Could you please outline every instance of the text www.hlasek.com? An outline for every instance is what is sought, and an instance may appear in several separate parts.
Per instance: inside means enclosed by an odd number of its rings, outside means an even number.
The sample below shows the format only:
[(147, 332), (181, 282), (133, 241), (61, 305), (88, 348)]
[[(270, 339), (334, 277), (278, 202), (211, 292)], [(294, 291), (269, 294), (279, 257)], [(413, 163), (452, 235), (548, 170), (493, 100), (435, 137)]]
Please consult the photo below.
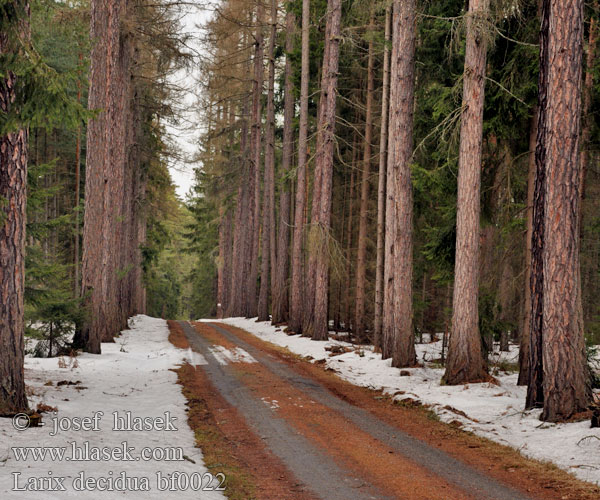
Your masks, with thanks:
[(135, 453), (135, 448), (130, 446), (125, 441), (117, 448), (90, 446), (89, 441), (78, 444), (72, 441), (69, 446), (49, 447), (13, 447), (12, 452), (16, 461), (43, 461), (47, 460), (56, 461), (141, 461), (181, 461), (185, 460), (183, 449), (179, 447), (152, 448), (148, 447), (142, 448), (139, 453)]

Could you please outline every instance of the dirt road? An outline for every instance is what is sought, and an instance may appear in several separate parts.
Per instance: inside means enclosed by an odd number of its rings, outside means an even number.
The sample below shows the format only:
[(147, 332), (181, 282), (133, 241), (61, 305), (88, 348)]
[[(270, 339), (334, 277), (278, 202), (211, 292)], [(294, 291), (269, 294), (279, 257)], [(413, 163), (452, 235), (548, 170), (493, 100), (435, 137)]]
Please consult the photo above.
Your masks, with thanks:
[[(539, 483), (540, 470), (527, 471), (519, 464), (512, 468), (494, 467), (492, 457), (467, 452), (464, 461), (460, 453), (446, 452), (447, 443), (434, 443), (415, 435), (412, 428), (405, 430), (395, 420), (400, 416), (411, 415), (410, 410), (395, 408), (374, 394), (353, 388), (320, 368), (298, 359), (238, 329), (223, 324), (178, 322), (178, 329), (192, 349), (201, 355), (203, 363), (195, 367), (194, 375), (200, 378), (196, 386), (216, 425), (230, 428), (224, 434), (235, 456), (250, 467), (249, 471), (258, 484), (255, 498), (318, 498), (326, 500), (399, 499), (470, 499), (521, 500), (535, 498), (583, 498), (563, 488), (561, 492)], [(439, 439), (438, 422), (420, 422), (418, 428), (432, 440)], [(422, 416), (413, 411), (414, 420), (427, 420)], [(464, 448), (480, 448), (479, 444), (467, 444)]]

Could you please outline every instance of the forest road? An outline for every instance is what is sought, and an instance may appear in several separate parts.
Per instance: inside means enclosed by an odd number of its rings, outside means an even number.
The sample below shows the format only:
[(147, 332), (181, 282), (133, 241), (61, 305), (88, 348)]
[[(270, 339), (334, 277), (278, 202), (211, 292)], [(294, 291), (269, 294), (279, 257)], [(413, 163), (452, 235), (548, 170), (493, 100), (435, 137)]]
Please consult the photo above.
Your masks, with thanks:
[(202, 369), (211, 388), (242, 416), (248, 432), (256, 434), (310, 497), (328, 500), (397, 499), (449, 500), (458, 499), (523, 500), (532, 498), (502, 483), (469, 465), (386, 422), (328, 388), (318, 380), (297, 369), (293, 364), (305, 362), (293, 360), (263, 348), (239, 330), (224, 324), (179, 322), (192, 349), (203, 356), (206, 362), (195, 369)]

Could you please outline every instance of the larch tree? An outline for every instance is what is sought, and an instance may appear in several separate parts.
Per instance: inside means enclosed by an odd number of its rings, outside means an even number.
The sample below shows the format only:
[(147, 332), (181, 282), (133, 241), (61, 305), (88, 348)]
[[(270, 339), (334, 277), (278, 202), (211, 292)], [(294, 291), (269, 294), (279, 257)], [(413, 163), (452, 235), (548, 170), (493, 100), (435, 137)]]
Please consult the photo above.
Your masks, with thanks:
[(259, 0), (256, 9), (254, 43), (255, 49), (253, 63), (253, 79), (250, 148), (250, 155), (251, 169), (249, 181), (250, 185), (250, 209), (253, 214), (249, 241), (246, 256), (249, 260), (248, 271), (244, 276), (247, 280), (246, 293), (247, 307), (245, 313), (248, 317), (255, 317), (258, 311), (257, 294), (257, 287), (259, 260), (260, 222), (260, 183), (261, 161), (262, 129), (262, 107), (261, 103), (263, 91), (264, 75), (264, 9), (263, 0)]
[(93, 1), (91, 5), (91, 36), (94, 41), (91, 58), (90, 83), (88, 106), (90, 110), (101, 110), (98, 116), (89, 122), (87, 138), (86, 177), (82, 270), (82, 294), (88, 306), (88, 316), (77, 338), (77, 344), (89, 352), (100, 354), (102, 341), (111, 341), (114, 335), (126, 326), (121, 309), (120, 282), (120, 271), (127, 262), (123, 257), (123, 242), (125, 219), (123, 199), (125, 187), (125, 177), (131, 138), (128, 128), (130, 124), (130, 103), (132, 92), (131, 60), (133, 53), (132, 39), (122, 32), (122, 23), (127, 13), (127, 3), (121, 0)]
[(271, 0), (271, 28), (267, 53), (268, 67), (267, 100), (265, 135), (265, 157), (262, 232), (261, 269), (258, 311), (258, 321), (266, 321), (270, 320), (269, 309), (270, 278), (274, 277), (271, 267), (274, 261), (272, 253), (275, 247), (274, 243), (275, 225), (274, 206), (275, 178), (275, 122), (274, 99), (275, 73), (275, 42), (277, 22), (277, 9), (276, 0)]
[[(288, 288), (291, 200), (290, 180), (284, 179), (280, 189), (278, 226), (276, 271), (274, 275), (274, 293), (272, 299), (272, 322), (277, 324), (288, 320)], [(295, 103), (292, 60), (291, 55), (294, 48), (294, 41), (296, 29), (295, 16), (291, 8), (291, 2), (288, 2), (288, 10), (286, 14), (286, 27), (285, 48), (286, 56), (284, 80), (284, 101), (282, 161), (281, 165), (282, 175), (287, 176), (293, 166), (294, 144), (294, 131), (293, 124)]]
[(543, 141), (544, 155), (538, 159), (545, 169), (544, 184), (544, 240), (542, 253), (543, 271), (542, 345), (543, 383), (543, 404), (542, 421), (563, 421), (588, 408), (591, 394), (587, 367), (581, 308), (581, 289), (579, 263), (580, 234), (579, 225), (581, 194), (580, 134), (583, 37), (583, 0), (545, 0), (543, 4), (543, 17), (547, 16), (548, 22), (543, 24), (543, 29), (547, 29), (545, 55), (541, 62), (548, 77), (544, 79), (546, 99), (540, 107), (540, 119), (538, 139)]
[(304, 311), (304, 272), (303, 251), (306, 202), (306, 180), (308, 137), (308, 110), (310, 67), (309, 63), (310, 53), (310, 0), (302, 0), (301, 77), (298, 152), (298, 159), (294, 219), (291, 267), (292, 268), (290, 300), (290, 310), (289, 327), (291, 331), (302, 334)]
[(382, 357), (392, 357), (393, 366), (413, 366), (417, 363), (414, 345), (412, 277), (413, 273), (413, 207), (411, 169), (413, 154), (413, 129), (415, 70), (416, 22), (416, 0), (406, 1), (395, 1), (393, 5), (391, 71), (390, 84), (388, 155), (387, 159), (385, 256)]
[[(21, 126), (15, 130), (2, 132), (0, 138), (0, 220), (0, 353), (0, 416), (10, 416), (28, 409), (28, 403), (25, 389), (24, 370), (24, 302), (25, 246), (28, 146), (28, 129)], [(3, 58), (8, 55), (20, 51), (19, 42), (26, 43), (29, 37), (29, 3), (25, 1), (12, 1), (3, 7), (10, 18), (2, 20), (6, 25), (0, 35), (0, 54)], [(13, 112), (19, 82), (14, 72), (9, 71), (0, 77), (0, 113), (5, 114)]]
[(312, 325), (309, 331), (314, 340), (328, 340), (328, 330), (329, 246), (330, 242), (331, 212), (335, 134), (336, 105), (341, 24), (341, 0), (328, 0), (327, 25), (325, 43), (325, 53), (323, 61), (319, 118), (317, 126), (317, 145), (315, 165), (315, 184), (313, 196), (318, 196), (318, 204), (310, 222), (318, 231), (316, 247), (313, 251), (315, 259), (315, 276), (313, 288), (314, 294), (314, 308)]
[(365, 337), (365, 316), (366, 288), (368, 221), (369, 194), (372, 153), (374, 82), (374, 42), (373, 37), (375, 17), (375, 7), (373, 3), (370, 8), (370, 20), (368, 28), (370, 35), (368, 46), (366, 104), (362, 170), (358, 242), (357, 255), (355, 313), (354, 335), (363, 341)]
[(481, 188), (483, 116), (489, 11), (489, 0), (470, 0), (467, 18), (466, 46), (460, 140), (456, 228), (456, 249), (452, 325), (446, 369), (443, 380), (450, 385), (487, 380), (487, 368), (483, 357), (479, 325), (478, 301), (479, 293), (480, 195)]
[(374, 330), (373, 343), (376, 348), (381, 348), (383, 307), (384, 299), (384, 271), (385, 263), (384, 259), (385, 245), (385, 223), (387, 160), (388, 121), (390, 74), (389, 70), (390, 64), (390, 57), (389, 42), (391, 38), (391, 6), (387, 6), (385, 12), (383, 76), (381, 110), (380, 142), (379, 153), (378, 188), (377, 234), (376, 276), (375, 295)]

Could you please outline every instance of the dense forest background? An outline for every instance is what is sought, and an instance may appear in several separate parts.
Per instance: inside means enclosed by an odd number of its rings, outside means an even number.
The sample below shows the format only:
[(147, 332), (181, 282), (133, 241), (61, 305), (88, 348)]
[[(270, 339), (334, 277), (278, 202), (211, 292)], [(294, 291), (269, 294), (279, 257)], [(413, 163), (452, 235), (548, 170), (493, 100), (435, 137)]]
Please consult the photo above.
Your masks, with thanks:
[[(229, 1), (216, 13), (206, 28), (201, 99), (198, 104), (198, 116), (210, 131), (199, 139), (199, 154), (203, 167), (196, 175), (196, 186), (187, 201), (177, 199), (167, 168), (168, 151), (159, 120), (151, 131), (154, 161), (149, 162), (148, 237), (144, 250), (144, 267), (148, 298), (148, 314), (162, 317), (195, 318), (216, 314), (220, 210), (232, 211), (237, 185), (245, 180), (235, 165), (239, 157), (239, 116), (224, 116), (223, 103), (239, 104), (251, 97), (251, 78), (241, 75), (252, 59), (252, 42), (229, 54), (222, 45), (226, 38), (248, 36), (254, 26), (245, 20), (248, 2)], [(537, 0), (514, 2), (495, 13), (487, 66), (482, 177), (480, 316), (481, 331), (498, 339), (505, 332), (517, 340), (523, 327), (526, 255), (527, 187), (531, 172), (531, 136), (533, 113), (537, 103), (539, 24)], [(423, 2), (419, 10), (416, 54), (415, 153), (412, 169), (414, 193), (414, 307), (416, 332), (442, 332), (448, 328), (454, 261), (458, 151), (464, 46), (464, 1)], [(378, 162), (383, 70), (385, 3), (344, 2), (340, 51), (335, 166), (333, 188), (332, 234), (335, 247), (330, 299), (335, 328), (353, 327), (360, 218), (366, 214), (366, 232), (361, 237), (365, 246), (365, 322), (372, 331), (376, 265)], [(85, 125), (78, 128), (42, 127), (32, 128), (28, 213), (27, 288), (28, 318), (33, 324), (55, 314), (58, 322), (74, 319), (79, 313), (76, 304), (78, 286), (83, 189), (85, 182)], [(86, 104), (89, 61), (89, 6), (86, 1), (65, 3), (48, 0), (32, 2), (31, 36), (47, 64), (68, 80), (70, 95)], [(586, 176), (581, 254), (584, 314), (588, 342), (600, 343), (599, 260), (600, 237), (597, 154), (597, 63), (585, 69), (591, 76), (586, 122), (590, 163)], [(294, 168), (282, 170), (284, 75), (286, 57), (291, 60), (295, 99), (300, 97), (300, 29), (294, 24), (292, 51), (286, 54), (285, 19), (287, 11), (301, 19), (302, 2), (292, 1), (279, 6), (274, 43), (275, 83), (275, 186), (277, 199), (294, 178)], [(317, 113), (319, 76), (323, 50), (326, 1), (311, 2), (311, 35), (309, 123), (313, 143)], [(366, 94), (372, 99), (373, 126), (365, 202), (361, 202), (363, 186)], [(586, 9), (587, 42), (595, 8)], [(373, 88), (368, 88), (369, 54), (372, 53)], [(268, 19), (262, 25), (268, 39)], [(167, 99), (162, 95), (156, 97), (163, 106)], [(236, 139), (229, 140), (233, 127)]]
[[(553, 378), (563, 363), (571, 369), (558, 385), (578, 387), (572, 399), (543, 418), (562, 419), (587, 406), (591, 396), (583, 346), (600, 344), (600, 173), (598, 162), (597, 3), (520, 0), (457, 0), (374, 2), (359, 0), (224, 1), (204, 7), (214, 12), (202, 30), (202, 50), (195, 54), (181, 28), (182, 11), (177, 1), (2, 1), (6, 39), (19, 48), (12, 51), (0, 43), (10, 91), (13, 75), (25, 90), (15, 95), (2, 119), (3, 134), (28, 133), (25, 317), (28, 334), (42, 339), (37, 355), (51, 355), (66, 348), (73, 332), (75, 345), (96, 353), (139, 312), (166, 318), (244, 316), (288, 324), (290, 331), (324, 341), (330, 329), (347, 332), (354, 341), (373, 344), (398, 367), (415, 365), (414, 342), (425, 332), (443, 335), (449, 358), (445, 383), (487, 380), (484, 356), (497, 340), (505, 350), (509, 341), (521, 343), (521, 382), (533, 389), (527, 406), (541, 405), (541, 352)], [(196, 83), (198, 146), (195, 185), (184, 201), (177, 197), (167, 164), (178, 155), (164, 125), (180, 118), (182, 90), (168, 76), (191, 65), (198, 67)], [(565, 25), (565, 40), (548, 28), (550, 21)], [(564, 223), (552, 233), (548, 214), (564, 217)], [(547, 338), (569, 339), (570, 347), (562, 352)], [(564, 174), (563, 183), (543, 180)], [(565, 332), (551, 325), (565, 320)], [(558, 337), (541, 337), (543, 328)], [(562, 298), (557, 282), (565, 280)]]

